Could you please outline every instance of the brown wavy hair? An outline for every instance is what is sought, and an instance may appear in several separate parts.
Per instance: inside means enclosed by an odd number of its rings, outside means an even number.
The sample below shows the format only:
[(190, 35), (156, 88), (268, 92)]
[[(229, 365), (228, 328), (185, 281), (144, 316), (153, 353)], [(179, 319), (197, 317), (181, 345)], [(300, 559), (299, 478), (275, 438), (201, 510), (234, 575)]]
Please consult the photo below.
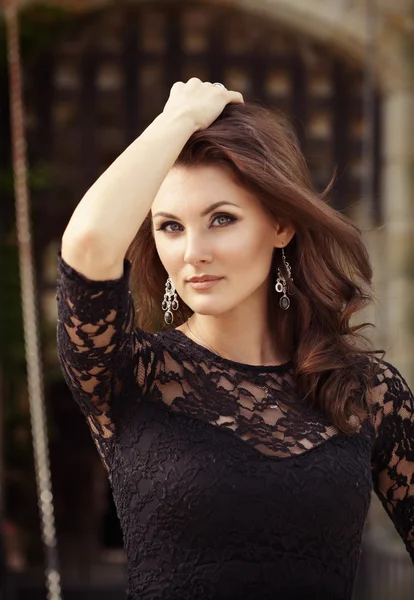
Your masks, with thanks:
[[(349, 434), (358, 432), (369, 408), (366, 397), (370, 384), (374, 362), (371, 355), (378, 352), (371, 349), (368, 338), (361, 331), (371, 323), (351, 324), (352, 317), (374, 299), (371, 287), (372, 271), (367, 250), (361, 239), (361, 232), (351, 220), (330, 206), (328, 200), (332, 182), (323, 193), (318, 193), (312, 185), (309, 170), (293, 129), (283, 116), (256, 104), (228, 104), (223, 112), (211, 126), (192, 135), (177, 159), (175, 166), (188, 168), (208, 164), (223, 168), (258, 198), (270, 219), (292, 224), (296, 233), (284, 251), (292, 269), (292, 278), (289, 282), (291, 305), (287, 312), (280, 309), (274, 286), (279, 265), (288, 279), (279, 250), (275, 248), (269, 280), (269, 323), (279, 344), (281, 339), (292, 352), (296, 380), (299, 390), (313, 406), (322, 410), (339, 430)], [(131, 262), (131, 291), (137, 302), (137, 326), (150, 331), (165, 327), (161, 304), (168, 275), (158, 256), (153, 238), (151, 213), (149, 213), (125, 255)], [(179, 309), (174, 316), (176, 328), (194, 313), (181, 299)]]

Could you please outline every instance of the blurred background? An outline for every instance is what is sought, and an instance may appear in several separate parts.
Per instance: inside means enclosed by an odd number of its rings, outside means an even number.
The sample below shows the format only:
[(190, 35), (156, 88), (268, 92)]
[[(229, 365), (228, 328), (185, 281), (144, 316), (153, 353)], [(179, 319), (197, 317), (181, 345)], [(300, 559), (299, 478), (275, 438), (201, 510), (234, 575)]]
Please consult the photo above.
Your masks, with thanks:
[[(337, 177), (332, 193), (332, 204), (355, 220), (364, 232), (374, 268), (377, 303), (362, 316), (376, 323), (373, 339), (414, 388), (414, 0), (65, 0), (45, 2), (18, 1), (24, 112), (20, 121), (27, 148), (32, 260), (17, 234), (13, 173), (11, 110), (16, 102), (7, 62), (7, 12), (14, 2), (3, 0), (0, 15), (0, 358), (0, 555), (1, 599), (45, 599), (44, 570), (59, 557), (64, 599), (124, 599), (125, 569), (120, 530), (105, 473), (85, 423), (64, 382), (56, 355), (56, 255), (64, 228), (85, 191), (122, 150), (162, 111), (172, 83), (195, 76), (242, 92), (246, 98), (284, 112), (296, 128), (317, 189), (323, 191), (336, 169)], [(355, 600), (406, 600), (414, 598), (414, 569), (402, 541), (374, 495), (364, 534), (363, 549), (355, 594)], [(40, 436), (49, 448), (57, 547), (44, 552), (45, 523), (39, 519), (38, 502), (52, 506), (46, 489), (38, 501), (30, 420), (27, 358), (36, 349), (45, 389), (32, 397), (33, 405), (45, 406), (46, 426)], [(37, 332), (24, 336), (22, 305), (27, 290), (19, 273), (22, 263), (32, 275), (32, 288), (37, 306)], [(49, 465), (40, 457), (37, 466), (48, 479)]]

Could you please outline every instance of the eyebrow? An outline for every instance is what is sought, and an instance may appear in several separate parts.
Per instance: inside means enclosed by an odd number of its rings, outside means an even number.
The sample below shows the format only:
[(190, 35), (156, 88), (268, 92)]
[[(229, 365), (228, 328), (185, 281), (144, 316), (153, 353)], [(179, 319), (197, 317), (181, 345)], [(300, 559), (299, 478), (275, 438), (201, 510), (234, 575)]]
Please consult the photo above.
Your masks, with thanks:
[[(224, 205), (229, 205), (234, 206), (238, 208), (240, 208), (238, 205), (231, 202), (225, 201), (220, 201), (211, 205), (201, 212), (200, 216), (204, 217), (217, 208)], [(155, 218), (156, 216), (160, 216), (173, 219), (180, 220), (176, 216), (170, 213), (164, 212), (158, 212), (152, 216)]]

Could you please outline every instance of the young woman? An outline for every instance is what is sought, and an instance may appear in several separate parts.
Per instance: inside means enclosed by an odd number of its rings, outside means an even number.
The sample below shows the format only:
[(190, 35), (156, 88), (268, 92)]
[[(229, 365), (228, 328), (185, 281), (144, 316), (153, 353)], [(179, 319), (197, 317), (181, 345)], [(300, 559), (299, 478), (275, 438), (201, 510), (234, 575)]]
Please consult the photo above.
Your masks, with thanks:
[(371, 266), (358, 229), (311, 188), (308, 170), (294, 135), (284, 120), (258, 106), (245, 104), (241, 94), (195, 78), (174, 84), (164, 110), (91, 187), (77, 207), (65, 231), (58, 257), (58, 352), (65, 378), (88, 423), (108, 474), (123, 532), (129, 572), (128, 599), (245, 599), (351, 599), (361, 550), (361, 536), (374, 488), (414, 561), (414, 399), (401, 374), (368, 346), (352, 317), (370, 300)]

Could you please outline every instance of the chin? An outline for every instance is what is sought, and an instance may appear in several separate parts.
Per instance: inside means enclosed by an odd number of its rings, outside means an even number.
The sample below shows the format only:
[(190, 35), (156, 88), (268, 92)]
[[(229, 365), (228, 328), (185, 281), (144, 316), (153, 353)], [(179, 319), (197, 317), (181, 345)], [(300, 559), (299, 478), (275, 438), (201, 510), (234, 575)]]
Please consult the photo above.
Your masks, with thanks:
[(205, 301), (186, 303), (194, 313), (201, 315), (208, 316), (220, 316), (226, 313), (233, 308), (232, 306), (221, 304), (216, 301), (212, 299), (207, 300), (209, 301)]

